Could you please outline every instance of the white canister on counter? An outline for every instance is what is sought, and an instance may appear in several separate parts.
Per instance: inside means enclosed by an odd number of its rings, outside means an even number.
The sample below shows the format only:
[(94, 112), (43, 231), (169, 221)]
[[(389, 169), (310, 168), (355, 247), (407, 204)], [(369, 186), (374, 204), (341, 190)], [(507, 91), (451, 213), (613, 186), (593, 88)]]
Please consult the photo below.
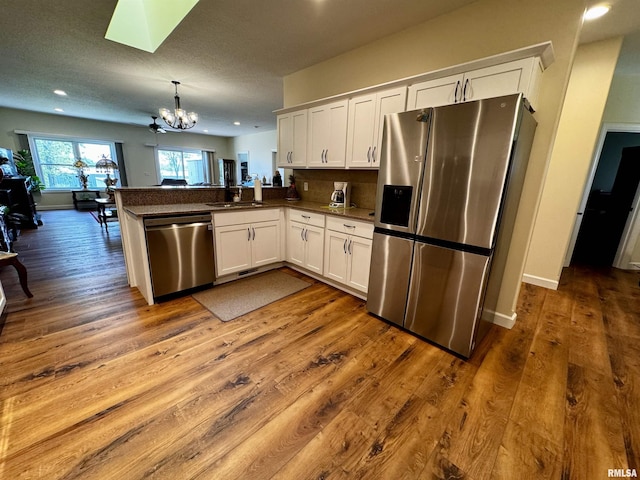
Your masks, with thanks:
[(257, 203), (262, 201), (262, 187), (261, 182), (257, 177), (254, 181), (254, 199)]

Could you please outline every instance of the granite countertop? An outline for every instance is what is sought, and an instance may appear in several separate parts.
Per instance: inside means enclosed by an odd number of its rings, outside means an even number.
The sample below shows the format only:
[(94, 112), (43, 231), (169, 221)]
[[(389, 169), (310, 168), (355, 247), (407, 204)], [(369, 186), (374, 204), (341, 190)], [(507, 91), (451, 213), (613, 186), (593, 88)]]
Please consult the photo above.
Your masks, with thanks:
[(262, 203), (263, 207), (258, 207), (252, 206), (227, 208), (221, 207), (214, 207), (205, 203), (169, 204), (156, 205), (126, 206), (124, 208), (127, 212), (137, 217), (142, 217), (206, 213), (211, 212), (215, 213), (233, 211), (251, 210), (260, 208), (277, 207), (275, 208), (288, 207), (306, 211), (372, 222), (374, 221), (373, 210), (360, 208), (336, 209), (327, 207), (329, 205), (312, 202), (302, 201), (269, 200)]

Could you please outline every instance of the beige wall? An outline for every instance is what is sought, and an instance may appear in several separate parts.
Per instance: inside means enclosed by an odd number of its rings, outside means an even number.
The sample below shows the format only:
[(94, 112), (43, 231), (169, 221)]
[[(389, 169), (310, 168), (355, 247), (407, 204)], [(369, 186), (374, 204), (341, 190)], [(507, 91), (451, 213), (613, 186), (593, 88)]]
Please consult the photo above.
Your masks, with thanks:
[[(240, 136), (232, 138), (230, 148), (232, 153), (230, 158), (237, 160), (237, 152), (249, 152), (249, 174), (257, 173), (261, 179), (265, 175), (269, 183), (274, 172), (273, 169), (273, 153), (277, 148), (277, 132), (273, 129), (272, 131), (262, 132), (254, 134)], [(237, 177), (239, 179), (239, 164), (238, 166)]]
[(585, 2), (581, 0), (542, 0), (534, 2), (521, 0), (480, 0), (471, 5), (288, 76), (284, 80), (285, 107), (296, 104), (458, 64), (547, 41), (552, 41), (556, 60), (543, 75), (536, 116), (538, 126), (532, 152), (504, 282), (497, 308), (500, 315), (511, 316), (515, 309), (527, 251), (546, 170), (574, 55)]
[(560, 277), (564, 260), (591, 165), (612, 78), (622, 42), (622, 36), (612, 39), (581, 46), (578, 50), (574, 64), (546, 179), (525, 269), (525, 281), (556, 288)]
[(603, 123), (619, 123), (640, 124), (640, 75), (615, 75), (612, 82), (609, 95), (603, 117)]
[[(13, 131), (18, 130), (91, 139), (123, 142), (123, 146), (128, 182), (130, 186), (144, 186), (158, 184), (158, 179), (154, 153), (154, 148), (145, 145), (160, 145), (213, 150), (220, 156), (231, 154), (229, 150), (230, 138), (185, 133), (169, 133), (157, 136), (144, 127), (82, 119), (3, 108), (0, 108), (0, 146), (14, 150), (19, 150), (18, 140)], [(39, 203), (40, 208), (68, 207), (71, 203), (71, 193), (57, 193), (45, 190)]]

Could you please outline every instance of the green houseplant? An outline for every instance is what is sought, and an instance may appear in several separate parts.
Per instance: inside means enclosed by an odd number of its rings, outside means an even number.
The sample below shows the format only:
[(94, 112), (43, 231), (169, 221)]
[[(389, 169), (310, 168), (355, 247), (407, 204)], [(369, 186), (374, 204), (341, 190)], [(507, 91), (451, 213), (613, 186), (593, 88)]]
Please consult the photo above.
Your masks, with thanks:
[(30, 151), (26, 149), (23, 149), (13, 154), (16, 167), (19, 175), (31, 177), (32, 187), (32, 192), (40, 192), (46, 188), (39, 177), (37, 176)]

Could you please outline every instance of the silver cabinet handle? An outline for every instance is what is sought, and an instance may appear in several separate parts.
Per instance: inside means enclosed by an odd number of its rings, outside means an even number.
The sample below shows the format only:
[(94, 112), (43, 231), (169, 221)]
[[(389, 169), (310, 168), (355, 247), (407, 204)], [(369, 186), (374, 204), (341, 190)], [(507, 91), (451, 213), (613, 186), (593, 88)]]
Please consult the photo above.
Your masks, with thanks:
[(369, 146), (367, 153), (367, 162), (370, 163), (371, 161), (371, 146)]
[(250, 228), (247, 228), (248, 234), (248, 241), (251, 241), (251, 235)]
[(301, 217), (307, 220), (308, 220), (312, 217), (305, 215), (301, 215)]
[(255, 240), (255, 230), (256, 229), (252, 228), (253, 236), (252, 240)]
[(355, 229), (356, 227), (357, 226), (347, 224), (343, 224), (343, 226), (347, 228), (351, 228)]
[(325, 163), (328, 163), (328, 149), (326, 149), (325, 154)]
[(376, 161), (376, 148), (378, 147), (374, 146), (373, 148), (372, 157), (372, 162), (375, 163)]
[(345, 238), (343, 245), (343, 250), (346, 255), (347, 253), (347, 239)]
[(466, 79), (465, 82), (463, 90), (463, 101), (466, 101), (467, 99), (467, 88), (469, 84), (469, 79)]
[(456, 85), (454, 95), (454, 103), (457, 103), (458, 101), (458, 91), (460, 86), (460, 82), (459, 79), (456, 83)]
[(305, 228), (304, 231), (304, 240), (308, 242), (308, 229)]
[(353, 240), (349, 239), (348, 246), (348, 252), (350, 256), (352, 253), (352, 241)]
[(304, 240), (304, 229), (301, 229), (301, 240), (305, 241)]

